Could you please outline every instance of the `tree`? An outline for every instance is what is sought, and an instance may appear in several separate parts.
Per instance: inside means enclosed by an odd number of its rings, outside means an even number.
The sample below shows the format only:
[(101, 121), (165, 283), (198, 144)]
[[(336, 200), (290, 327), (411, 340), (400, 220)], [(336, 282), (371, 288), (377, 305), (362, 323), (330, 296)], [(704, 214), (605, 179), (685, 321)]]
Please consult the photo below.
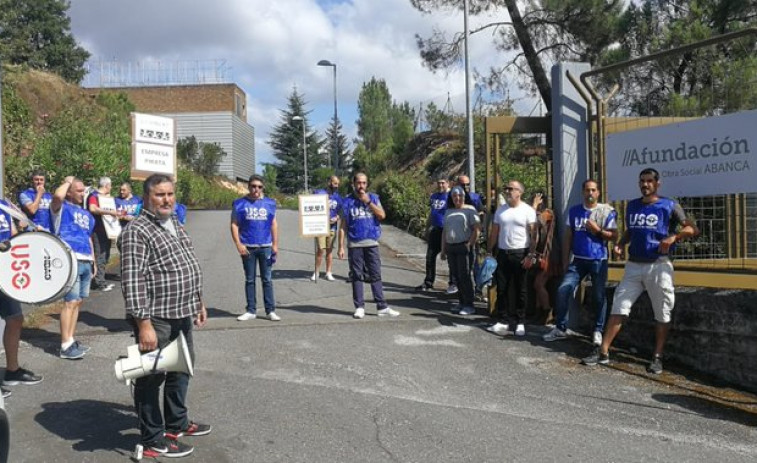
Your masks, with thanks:
[(218, 143), (198, 142), (195, 136), (190, 136), (177, 141), (177, 157), (182, 164), (202, 176), (209, 177), (217, 173), (218, 162), (226, 156), (226, 153)]
[[(551, 85), (545, 68), (551, 63), (563, 60), (587, 61), (591, 64), (598, 63), (604, 51), (618, 40), (622, 34), (618, 24), (627, 2), (620, 0), (537, 0), (525, 3), (522, 13), (517, 0), (471, 0), (471, 14), (495, 11), (504, 3), (511, 21), (490, 22), (470, 32), (474, 34), (494, 30), (492, 34), (496, 50), (510, 54), (511, 58), (502, 67), (490, 69), (484, 81), (492, 90), (503, 92), (510, 85), (505, 76), (515, 75), (520, 86), (539, 95), (549, 111), (551, 107)], [(432, 70), (446, 69), (459, 64), (464, 34), (456, 33), (451, 39), (437, 29), (430, 38), (415, 37), (425, 64)], [(436, 9), (463, 8), (460, 0), (410, 0), (411, 4), (422, 12), (429, 13)]]
[(353, 169), (368, 170), (374, 175), (384, 170), (393, 157), (403, 153), (414, 133), (415, 112), (407, 102), (399, 104), (393, 102), (385, 80), (372, 77), (370, 81), (363, 84), (358, 100), (358, 137), (357, 144), (353, 153)]
[(86, 74), (84, 64), (90, 55), (88, 51), (78, 45), (70, 31), (70, 18), (66, 15), (71, 3), (65, 0), (0, 0), (0, 57), (3, 61), (13, 64), (27, 65), (32, 68), (54, 73), (73, 83), (79, 83)]
[(266, 162), (263, 166), (262, 176), (264, 180), (266, 188), (268, 195), (278, 193), (277, 182), (278, 170), (275, 165)]
[(334, 145), (336, 141), (337, 164), (333, 166), (335, 171), (343, 172), (350, 171), (352, 166), (352, 155), (349, 149), (349, 143), (347, 137), (343, 132), (343, 128), (341, 122), (337, 119), (332, 118), (326, 133), (324, 150), (333, 158), (335, 150)]
[[(305, 110), (306, 103), (303, 96), (299, 94), (295, 88), (287, 99), (287, 109), (281, 110), (280, 123), (273, 127), (268, 143), (273, 150), (273, 154), (277, 160), (275, 164), (278, 172), (277, 179), (277, 187), (284, 193), (294, 193), (301, 190), (304, 185), (303, 123), (306, 136), (309, 184), (315, 169), (327, 166), (327, 155), (322, 149), (324, 142), (317, 132), (311, 130), (307, 120), (310, 111)], [(294, 117), (304, 118), (296, 121)]]

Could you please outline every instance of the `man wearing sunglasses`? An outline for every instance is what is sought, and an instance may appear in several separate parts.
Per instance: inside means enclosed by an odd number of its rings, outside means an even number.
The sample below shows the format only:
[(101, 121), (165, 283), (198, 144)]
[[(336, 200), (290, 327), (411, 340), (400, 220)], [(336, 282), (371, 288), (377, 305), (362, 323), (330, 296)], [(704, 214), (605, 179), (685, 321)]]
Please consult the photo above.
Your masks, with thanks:
[(272, 280), (272, 266), (275, 261), (278, 249), (278, 228), (275, 215), (277, 207), (275, 200), (263, 196), (264, 182), (262, 176), (252, 175), (248, 182), (249, 194), (234, 201), (232, 208), (231, 223), (231, 233), (232, 239), (241, 257), (245, 276), (246, 312), (236, 318), (241, 321), (252, 320), (256, 318), (256, 273), (259, 268), (263, 291), (264, 307), (268, 319), (272, 321), (281, 321), (280, 317), (275, 313), (275, 304)]
[[(527, 295), (527, 256), (534, 252), (537, 218), (535, 210), (520, 199), (525, 190), (522, 182), (511, 180), (504, 188), (506, 203), (498, 208), (494, 215), (487, 243), (491, 248), (491, 253), (497, 257), (497, 269), (495, 275), (497, 290), (497, 311), (502, 320), (488, 327), (487, 330), (499, 334), (504, 334), (512, 328), (516, 336), (525, 336), (526, 301)], [(514, 286), (515, 301), (508, 301), (509, 285)]]

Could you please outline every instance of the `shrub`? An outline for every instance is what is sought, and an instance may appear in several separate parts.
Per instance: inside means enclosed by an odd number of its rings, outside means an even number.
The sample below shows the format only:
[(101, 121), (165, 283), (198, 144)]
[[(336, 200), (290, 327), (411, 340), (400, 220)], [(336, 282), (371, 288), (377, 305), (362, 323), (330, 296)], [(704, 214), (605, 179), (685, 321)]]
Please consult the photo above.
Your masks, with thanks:
[(412, 234), (420, 237), (424, 234), (428, 212), (428, 199), (423, 179), (427, 177), (421, 172), (410, 172), (402, 173), (387, 171), (376, 183), (375, 187), (387, 215), (387, 222), (404, 229)]

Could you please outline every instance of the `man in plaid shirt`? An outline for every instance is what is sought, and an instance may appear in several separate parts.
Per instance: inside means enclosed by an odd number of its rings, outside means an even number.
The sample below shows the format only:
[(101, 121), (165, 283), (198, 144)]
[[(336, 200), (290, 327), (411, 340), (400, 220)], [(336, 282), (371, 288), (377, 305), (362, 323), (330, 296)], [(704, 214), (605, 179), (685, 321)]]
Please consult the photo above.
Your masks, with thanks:
[[(174, 214), (174, 184), (170, 176), (155, 174), (147, 178), (144, 184), (144, 210), (120, 235), (122, 287), (127, 314), (133, 323), (135, 335), (141, 351), (147, 352), (164, 347), (183, 333), (194, 363), (192, 326), (202, 327), (207, 319), (207, 312), (201, 298), (202, 272), (191, 241)], [(194, 447), (178, 441), (179, 436), (196, 436), (210, 434), (211, 426), (190, 421), (185, 401), (189, 382), (189, 375), (177, 372), (144, 376), (135, 381), (134, 398), (140, 425), (141, 439), (145, 456), (181, 457), (191, 454)], [(163, 400), (164, 414), (160, 408), (160, 388), (165, 381)]]

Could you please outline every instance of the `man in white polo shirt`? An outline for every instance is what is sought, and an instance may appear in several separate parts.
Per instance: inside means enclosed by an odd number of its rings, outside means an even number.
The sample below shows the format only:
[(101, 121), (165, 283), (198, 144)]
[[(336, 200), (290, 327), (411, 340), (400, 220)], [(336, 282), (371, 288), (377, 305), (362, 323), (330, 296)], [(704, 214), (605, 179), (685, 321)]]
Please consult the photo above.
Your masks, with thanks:
[[(525, 336), (525, 328), (527, 287), (527, 277), (526, 260), (536, 243), (535, 237), (537, 218), (535, 210), (520, 199), (524, 192), (524, 186), (520, 181), (512, 180), (504, 188), (506, 203), (496, 210), (487, 242), (491, 252), (497, 259), (497, 269), (495, 275), (497, 290), (496, 308), (501, 320), (488, 327), (488, 331), (503, 334), (512, 328), (517, 336)], [(508, 301), (509, 285), (514, 285), (515, 301)]]

